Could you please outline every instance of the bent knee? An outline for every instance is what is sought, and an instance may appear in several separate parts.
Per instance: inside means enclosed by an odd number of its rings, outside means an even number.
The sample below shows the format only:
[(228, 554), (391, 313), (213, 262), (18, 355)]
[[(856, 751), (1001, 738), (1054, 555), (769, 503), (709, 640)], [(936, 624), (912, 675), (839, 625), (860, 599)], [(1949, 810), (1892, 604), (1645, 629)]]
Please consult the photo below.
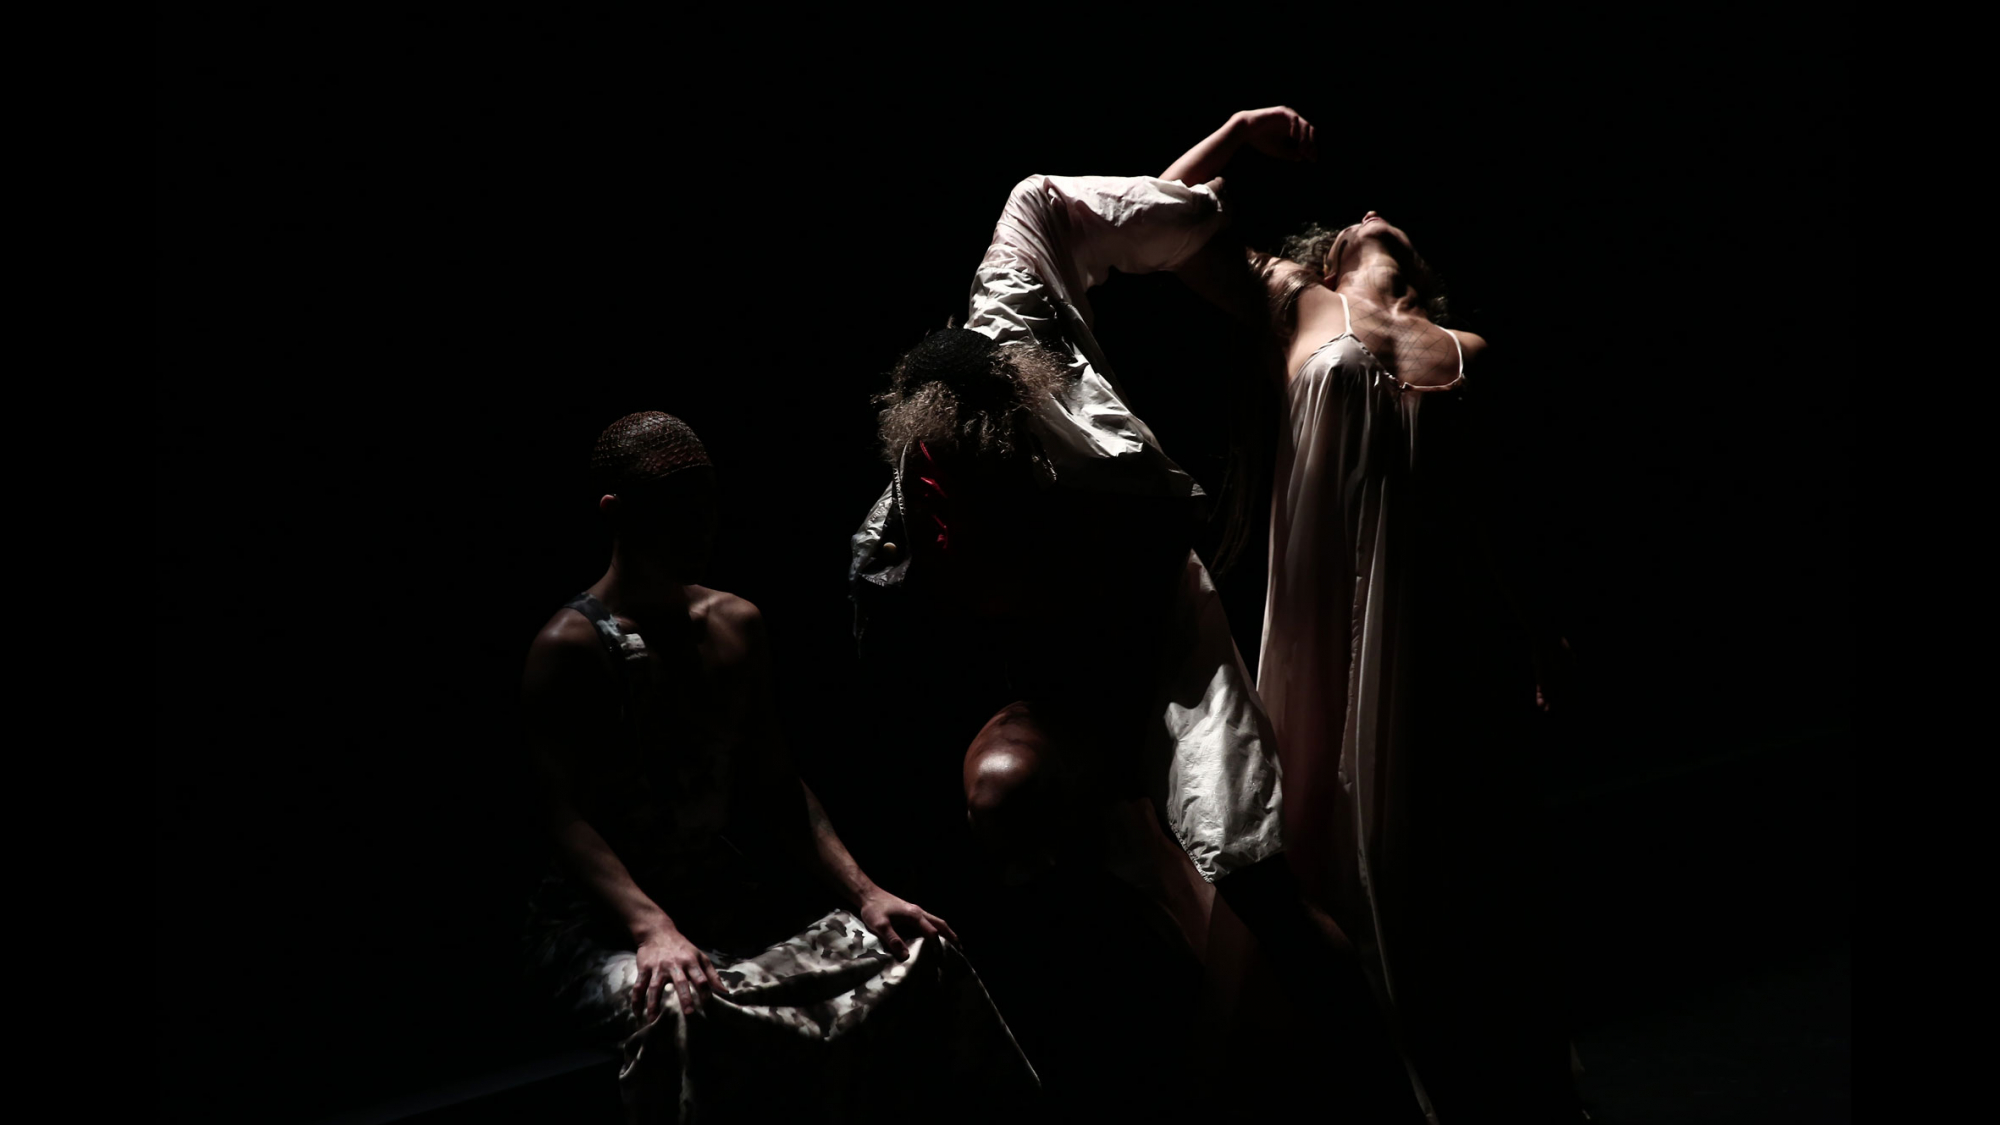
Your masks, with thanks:
[(1047, 768), (1050, 739), (1028, 703), (1016, 702), (1001, 709), (981, 729), (968, 747), (963, 764), (963, 779), (968, 801), (973, 800), (975, 793), (986, 793), (989, 800), (1033, 783)]
[(1032, 803), (1048, 781), (1047, 772), (1042, 756), (1033, 745), (1020, 742), (996, 740), (968, 752), (964, 776), (965, 792), (968, 808), (975, 816), (990, 815)]

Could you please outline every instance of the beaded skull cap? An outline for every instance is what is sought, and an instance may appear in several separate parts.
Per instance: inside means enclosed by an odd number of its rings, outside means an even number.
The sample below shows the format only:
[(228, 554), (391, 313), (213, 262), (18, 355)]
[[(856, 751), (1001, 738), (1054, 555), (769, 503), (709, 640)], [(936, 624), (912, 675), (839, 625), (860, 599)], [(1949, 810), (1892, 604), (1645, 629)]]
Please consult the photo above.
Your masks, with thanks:
[(592, 474), (604, 491), (615, 492), (657, 482), (686, 469), (711, 466), (707, 452), (693, 430), (678, 418), (662, 412), (652, 411), (629, 414), (609, 425), (596, 440), (591, 459)]

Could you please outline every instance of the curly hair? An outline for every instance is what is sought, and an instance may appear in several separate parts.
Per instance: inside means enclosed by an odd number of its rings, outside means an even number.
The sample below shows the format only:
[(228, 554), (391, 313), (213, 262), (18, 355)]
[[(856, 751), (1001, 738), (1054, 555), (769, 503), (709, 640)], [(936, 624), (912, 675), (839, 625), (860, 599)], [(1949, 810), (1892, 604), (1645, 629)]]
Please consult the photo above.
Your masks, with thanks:
[[(1304, 268), (1317, 280), (1323, 280), (1323, 264), (1340, 231), (1312, 223), (1283, 241), (1279, 255)], [(1451, 317), (1447, 289), (1442, 277), (1413, 249), (1411, 253), (1412, 260), (1404, 278), (1420, 296), (1423, 307), (1432, 323), (1444, 326)]]
[(890, 388), (873, 399), (880, 408), (878, 430), (884, 458), (894, 464), (908, 445), (917, 442), (949, 442), (979, 459), (1009, 461), (1033, 456), (1036, 446), (1027, 421), (1035, 403), (1060, 392), (1068, 378), (1068, 366), (1061, 356), (1032, 345), (998, 345), (988, 337), (966, 329), (950, 327), (934, 332), (900, 358), (890, 373)]

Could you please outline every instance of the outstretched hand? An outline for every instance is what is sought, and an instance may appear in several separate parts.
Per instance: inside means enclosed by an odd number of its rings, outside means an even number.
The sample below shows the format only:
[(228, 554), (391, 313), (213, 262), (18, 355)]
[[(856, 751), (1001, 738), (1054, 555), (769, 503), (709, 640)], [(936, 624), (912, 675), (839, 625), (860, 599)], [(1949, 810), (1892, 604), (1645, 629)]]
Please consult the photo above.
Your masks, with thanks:
[(907, 959), (909, 948), (904, 935), (934, 937), (941, 935), (955, 944), (959, 938), (946, 921), (877, 887), (862, 898), (859, 917), (863, 924), (878, 937), (884, 947), (899, 961)]
[(1294, 110), (1284, 105), (1260, 109), (1242, 111), (1238, 114), (1244, 141), (1257, 150), (1273, 157), (1294, 161), (1316, 159), (1315, 135), (1313, 126)]

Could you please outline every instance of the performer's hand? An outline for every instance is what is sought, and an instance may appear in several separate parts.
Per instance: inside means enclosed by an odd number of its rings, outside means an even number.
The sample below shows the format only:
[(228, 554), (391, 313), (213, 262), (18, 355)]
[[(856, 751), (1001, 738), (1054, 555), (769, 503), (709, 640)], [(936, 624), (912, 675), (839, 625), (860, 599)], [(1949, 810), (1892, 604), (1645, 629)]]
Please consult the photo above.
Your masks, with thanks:
[(1316, 159), (1315, 133), (1310, 123), (1289, 107), (1278, 106), (1239, 112), (1243, 139), (1252, 147), (1270, 156), (1293, 161)]
[(859, 914), (861, 922), (876, 935), (886, 949), (900, 961), (908, 958), (908, 943), (898, 930), (913, 931), (927, 937), (942, 935), (955, 944), (959, 938), (946, 921), (876, 887), (863, 897)]
[(704, 997), (711, 991), (722, 992), (722, 986), (708, 957), (675, 928), (666, 926), (648, 935), (639, 945), (637, 952), (638, 971), (632, 997), (633, 1009), (642, 1012), (648, 1024), (657, 1017), (663, 992), (670, 986), (678, 994), (682, 1010), (689, 1015), (702, 1013)]

